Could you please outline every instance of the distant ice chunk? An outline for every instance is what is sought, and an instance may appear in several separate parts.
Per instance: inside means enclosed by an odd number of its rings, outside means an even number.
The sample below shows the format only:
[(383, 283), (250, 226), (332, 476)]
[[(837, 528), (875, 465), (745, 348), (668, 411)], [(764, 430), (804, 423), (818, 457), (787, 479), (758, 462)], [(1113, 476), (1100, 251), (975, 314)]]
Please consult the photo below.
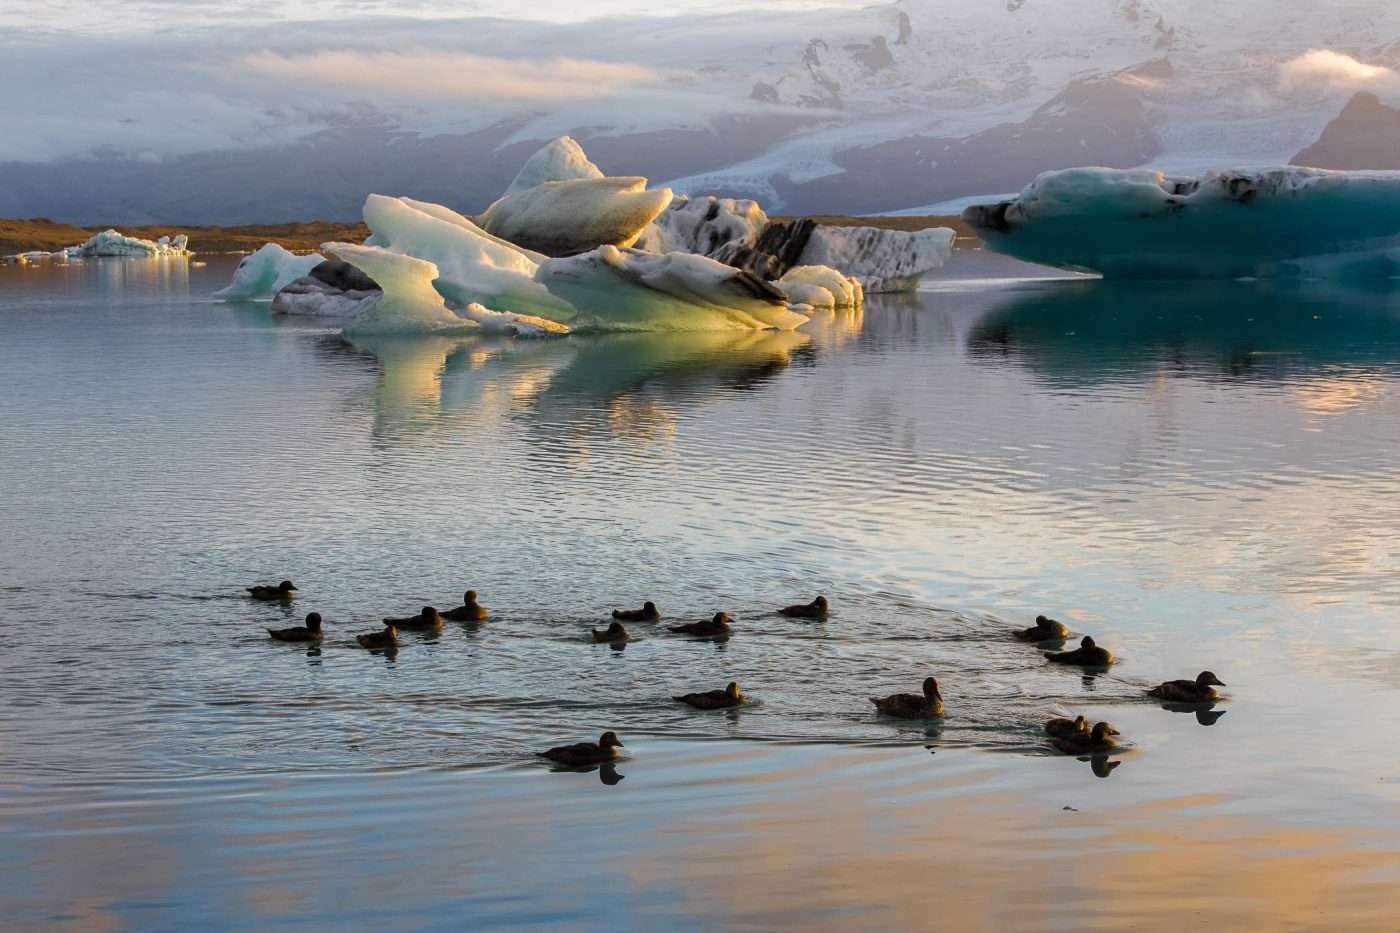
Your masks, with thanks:
[(91, 237), (82, 244), (64, 250), (71, 256), (95, 257), (100, 256), (131, 256), (140, 257), (184, 255), (188, 253), (186, 235), (179, 235), (173, 238), (166, 236), (154, 241), (124, 235), (114, 229), (109, 229)]
[(272, 298), (290, 282), (307, 274), (326, 259), (317, 253), (299, 256), (274, 243), (268, 243), (256, 252), (244, 258), (236, 269), (230, 285), (215, 293), (215, 297), (227, 300), (251, 300)]
[(736, 257), (754, 247), (769, 221), (767, 216), (755, 201), (706, 196), (691, 199), (676, 197), (645, 230), (635, 245), (639, 248), (658, 253), (685, 252), (700, 254), (731, 265)]
[(860, 305), (863, 295), (862, 286), (856, 278), (842, 275), (839, 271), (825, 266), (795, 266), (773, 284), (787, 292), (792, 304), (802, 304), (815, 308), (825, 309), (850, 308)]
[(682, 253), (654, 254), (636, 250), (604, 246), (583, 255), (548, 260), (540, 265), (537, 277), (543, 284), (591, 318), (601, 328), (640, 330), (794, 329), (809, 320), (807, 316), (790, 310), (785, 292), (753, 275), (702, 256)]
[(966, 208), (963, 215), (990, 249), (1027, 261), (1116, 278), (1157, 278), (1388, 277), (1400, 274), (1400, 172), (1340, 172), (1285, 166), (1211, 171), (1199, 176), (1172, 175), (1141, 169), (1078, 168), (1041, 174), (1014, 199)]
[(557, 257), (579, 254), (604, 245), (624, 247), (633, 245), (641, 233), (670, 203), (673, 194), (669, 188), (647, 190), (645, 178), (637, 176), (550, 181), (504, 197), (492, 204), (478, 219), (481, 227), (489, 233), (526, 249)]
[(585, 179), (599, 179), (604, 177), (603, 172), (588, 159), (581, 146), (571, 137), (566, 135), (557, 138), (534, 153), (524, 164), (503, 195), (507, 197), (546, 182)]
[(915, 289), (926, 273), (942, 266), (950, 257), (954, 231), (948, 228), (938, 227), (914, 231), (902, 231), (873, 227), (848, 227), (817, 224), (808, 237), (797, 264), (804, 266), (827, 266), (856, 279), (866, 293), (895, 292)]
[(442, 206), (409, 199), (369, 194), (364, 207), (364, 218), (378, 246), (430, 261), (438, 267), (437, 291), (461, 308), (475, 302), (487, 307), (561, 321), (567, 321), (576, 312), (566, 301), (553, 295), (534, 278), (539, 262), (547, 257), (520, 248), (481, 229), (470, 220)]
[(477, 330), (478, 324), (453, 314), (432, 284), (438, 276), (438, 268), (431, 262), (376, 247), (337, 242), (322, 244), (325, 248), (358, 268), (380, 285), (383, 295), (365, 311), (352, 318), (342, 330), (347, 335), (397, 335), (449, 333)]

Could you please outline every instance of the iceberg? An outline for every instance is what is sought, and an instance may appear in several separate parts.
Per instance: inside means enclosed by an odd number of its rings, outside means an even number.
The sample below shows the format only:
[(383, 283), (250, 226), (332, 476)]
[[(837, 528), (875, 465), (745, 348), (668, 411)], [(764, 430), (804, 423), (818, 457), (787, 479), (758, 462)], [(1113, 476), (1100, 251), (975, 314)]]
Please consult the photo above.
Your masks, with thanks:
[(553, 295), (534, 278), (539, 263), (548, 257), (527, 251), (483, 230), (470, 220), (442, 206), (400, 198), (371, 194), (366, 200), (362, 214), (373, 235), (374, 245), (434, 263), (438, 270), (437, 291), (461, 308), (474, 302), (495, 309), (566, 322), (575, 310), (565, 301)]
[(828, 266), (856, 279), (866, 293), (909, 291), (917, 287), (924, 274), (942, 266), (950, 257), (954, 232), (951, 228), (938, 227), (915, 231), (902, 231), (871, 227), (842, 227), (818, 224), (812, 231), (796, 264), (806, 266)]
[(272, 298), (292, 281), (308, 274), (314, 268), (326, 259), (317, 253), (299, 256), (274, 243), (268, 243), (254, 253), (244, 258), (236, 269), (230, 285), (215, 293), (214, 297), (226, 300), (248, 300)]
[(571, 330), (569, 326), (545, 318), (489, 309), (477, 303), (469, 303), (462, 311), (462, 316), (470, 320), (479, 326), (483, 333), (502, 333), (520, 337), (542, 337), (567, 335)]
[(1042, 173), (1014, 199), (967, 207), (962, 217), (978, 231), (988, 248), (1019, 259), (1114, 278), (1161, 279), (1203, 278), (1212, 279), (1296, 277), (1389, 277), (1400, 273), (1400, 172), (1344, 172), (1287, 166), (1255, 169), (1215, 170), (1200, 176), (1173, 175), (1142, 169), (1082, 168)]
[(574, 139), (566, 135), (557, 138), (533, 154), (524, 164), (503, 195), (507, 197), (547, 182), (604, 178), (603, 172), (588, 159), (582, 148)]
[(445, 334), (476, 329), (479, 325), (453, 313), (433, 286), (439, 270), (432, 262), (377, 247), (335, 242), (323, 244), (324, 248), (354, 265), (380, 285), (383, 294), (368, 309), (352, 318), (343, 329), (345, 335), (384, 335)]
[(292, 315), (350, 318), (365, 312), (378, 302), (383, 293), (378, 283), (350, 263), (336, 260), (327, 260), (317, 265), (306, 275), (292, 281), (276, 293), (272, 305), (272, 312)]
[(690, 199), (677, 197), (645, 230), (635, 245), (650, 252), (687, 252), (706, 256), (731, 265), (736, 258), (753, 249), (769, 221), (766, 215), (755, 201), (721, 198), (708, 196)]
[(794, 305), (802, 304), (813, 308), (828, 309), (851, 308), (860, 305), (863, 297), (862, 286), (856, 278), (846, 276), (834, 269), (824, 266), (811, 265), (792, 267), (779, 279), (773, 283), (788, 293), (790, 302)]
[(672, 191), (668, 188), (647, 190), (645, 177), (635, 176), (550, 181), (499, 199), (478, 218), (479, 225), (489, 233), (524, 248), (554, 257), (576, 255), (604, 245), (626, 247), (633, 245), (641, 233), (672, 201)]
[(810, 318), (788, 308), (787, 293), (755, 276), (703, 256), (681, 253), (657, 254), (605, 246), (575, 257), (550, 259), (540, 265), (536, 278), (553, 293), (568, 301), (599, 328), (640, 330), (795, 329)]
[(95, 257), (100, 256), (134, 256), (139, 257), (184, 255), (188, 253), (186, 235), (179, 235), (173, 238), (166, 236), (154, 241), (124, 235), (112, 228), (91, 237), (81, 245), (70, 247), (65, 251), (71, 256)]

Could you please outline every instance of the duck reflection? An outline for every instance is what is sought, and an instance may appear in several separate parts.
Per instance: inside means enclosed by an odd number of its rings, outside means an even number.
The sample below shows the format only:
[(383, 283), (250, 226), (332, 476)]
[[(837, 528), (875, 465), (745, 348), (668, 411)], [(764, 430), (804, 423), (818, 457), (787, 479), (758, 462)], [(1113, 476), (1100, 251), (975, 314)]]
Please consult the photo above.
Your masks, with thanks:
[(1100, 778), (1106, 778), (1123, 763), (1120, 759), (1111, 758), (1105, 754), (1097, 754), (1078, 758), (1079, 761), (1088, 762), (1094, 775)]
[(1223, 709), (1216, 709), (1217, 703), (1213, 701), (1201, 702), (1181, 702), (1169, 701), (1161, 704), (1161, 708), (1170, 712), (1193, 714), (1200, 725), (1205, 726), (1212, 726), (1228, 711)]
[(966, 335), (966, 353), (975, 361), (1016, 363), (1056, 386), (1079, 387), (1107, 382), (1139, 382), (1175, 375), (1223, 382), (1300, 377), (1339, 368), (1343, 385), (1325, 382), (1316, 387), (1318, 408), (1346, 406), (1375, 389), (1354, 376), (1392, 370), (1400, 356), (1400, 287), (1391, 283), (1355, 284), (1308, 282), (1120, 282), (1096, 280), (1069, 280), (1044, 283), (1018, 291), (1009, 301), (990, 310)]

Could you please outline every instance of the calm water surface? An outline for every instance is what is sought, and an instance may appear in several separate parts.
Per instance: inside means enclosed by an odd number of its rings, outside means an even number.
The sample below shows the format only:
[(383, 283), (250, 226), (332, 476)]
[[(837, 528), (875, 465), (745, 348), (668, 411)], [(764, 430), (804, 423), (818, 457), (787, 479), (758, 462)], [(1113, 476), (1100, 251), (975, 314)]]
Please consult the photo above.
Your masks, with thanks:
[[(1400, 292), (1313, 284), (1148, 285), (1034, 277), (966, 252), (916, 296), (871, 299), (863, 314), (826, 315), (800, 334), (593, 335), (546, 342), (469, 339), (344, 341), (331, 329), (209, 299), (235, 264), (114, 261), (0, 268), (0, 684), (0, 911), (7, 929), (430, 929), (537, 924), (585, 928), (1058, 928), (1189, 925), (1392, 929), (1400, 876), (1400, 545)], [(352, 636), (429, 602), (446, 609), (470, 586), (493, 611), (489, 623), (406, 637), (394, 659), (356, 649)], [(1121, 662), (1105, 675), (1052, 668), (1006, 632), (1050, 612), (1114, 650)], [(640, 623), (623, 651), (588, 641), (610, 609), (651, 598), (672, 621), (730, 611), (737, 631), (728, 642), (691, 641)], [(1048, 752), (1039, 730), (1047, 715), (1080, 713), (1114, 722), (1127, 740), (1112, 769)], [(941, 678), (949, 714), (939, 727), (878, 720), (864, 697), (916, 687), (929, 672)], [(1145, 686), (1209, 667), (1230, 685), (1214, 716), (1169, 711), (1142, 696)], [(530, 752), (611, 729), (621, 733), (629, 754), (612, 769), (555, 773)], [(666, 698), (738, 679), (755, 702), (738, 712), (696, 713)], [(262, 633), (317, 610), (329, 633), (319, 650), (270, 642)], [(241, 587), (291, 576), (302, 591), (293, 608), (250, 603)], [(823, 591), (836, 609), (825, 624), (785, 619), (771, 609)]]

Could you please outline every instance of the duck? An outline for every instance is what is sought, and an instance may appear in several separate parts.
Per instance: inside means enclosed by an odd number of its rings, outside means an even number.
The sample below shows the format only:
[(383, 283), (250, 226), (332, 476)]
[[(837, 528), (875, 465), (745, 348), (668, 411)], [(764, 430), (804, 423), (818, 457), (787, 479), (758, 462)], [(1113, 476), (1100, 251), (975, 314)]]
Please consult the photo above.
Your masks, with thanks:
[(1034, 627), (1016, 631), (1012, 634), (1019, 640), (1029, 642), (1038, 642), (1066, 638), (1069, 633), (1069, 627), (1063, 623), (1049, 618), (1044, 615), (1037, 615)]
[(626, 747), (614, 731), (604, 732), (597, 743), (587, 742), (557, 747), (535, 754), (556, 762), (575, 767), (608, 762), (618, 758), (617, 747)]
[(1193, 680), (1174, 680), (1165, 682), (1149, 690), (1147, 695), (1171, 701), (1192, 703), (1213, 701), (1218, 695), (1212, 686), (1226, 686), (1213, 672), (1203, 671)]
[(641, 609), (627, 610), (613, 610), (611, 614), (612, 618), (623, 621), (656, 621), (660, 619), (660, 613), (653, 601), (646, 601)]
[(294, 593), (298, 588), (289, 580), (285, 580), (276, 586), (259, 585), (245, 588), (252, 598), (259, 600), (287, 600), (295, 598)]
[(488, 617), (488, 610), (477, 602), (477, 594), (475, 590), (469, 590), (464, 593), (464, 601), (462, 605), (443, 613), (443, 617), (456, 621), (482, 621)]
[(1108, 650), (1096, 645), (1092, 637), (1086, 636), (1082, 639), (1080, 648), (1062, 652), (1045, 652), (1045, 657), (1049, 662), (1094, 667), (1111, 665), (1114, 660), (1113, 655)]
[(714, 690), (674, 696), (673, 699), (687, 704), (698, 709), (710, 710), (737, 706), (746, 703), (747, 699), (741, 692), (737, 682), (730, 682), (724, 690)]
[(433, 606), (423, 606), (419, 615), (397, 619), (391, 618), (383, 619), (384, 625), (409, 630), (428, 630), (441, 628), (443, 624), (442, 617)]
[(397, 639), (397, 629), (391, 625), (380, 631), (357, 635), (356, 640), (361, 647), (372, 650), (380, 650), (397, 647), (399, 643)]
[(287, 642), (297, 642), (318, 641), (323, 639), (322, 624), (322, 618), (319, 613), (311, 612), (306, 617), (304, 626), (281, 629), (267, 629), (269, 636), (276, 640)]
[(1083, 715), (1078, 715), (1073, 720), (1065, 718), (1052, 718), (1045, 723), (1044, 730), (1050, 737), (1069, 736), (1074, 736), (1080, 733), (1087, 733), (1091, 730), (1088, 721)]
[(943, 716), (944, 710), (938, 680), (930, 676), (923, 681), (923, 695), (895, 694), (883, 697), (869, 697), (879, 712), (891, 716), (908, 719), (925, 719)]
[(715, 636), (729, 634), (731, 630), (730, 624), (732, 620), (727, 613), (718, 612), (710, 620), (673, 626), (669, 627), (672, 632), (682, 633), (700, 636)]
[(1079, 755), (1108, 752), (1117, 746), (1109, 736), (1121, 734), (1108, 722), (1098, 722), (1090, 732), (1081, 732), (1068, 735), (1051, 737), (1051, 743), (1060, 750), (1071, 755)]
[(615, 620), (605, 630), (599, 629), (592, 629), (592, 633), (595, 643), (614, 643), (626, 641), (631, 637), (623, 625)]
[(780, 614), (788, 617), (811, 618), (825, 618), (828, 614), (828, 603), (825, 595), (819, 595), (808, 604), (791, 605), (778, 610)]

